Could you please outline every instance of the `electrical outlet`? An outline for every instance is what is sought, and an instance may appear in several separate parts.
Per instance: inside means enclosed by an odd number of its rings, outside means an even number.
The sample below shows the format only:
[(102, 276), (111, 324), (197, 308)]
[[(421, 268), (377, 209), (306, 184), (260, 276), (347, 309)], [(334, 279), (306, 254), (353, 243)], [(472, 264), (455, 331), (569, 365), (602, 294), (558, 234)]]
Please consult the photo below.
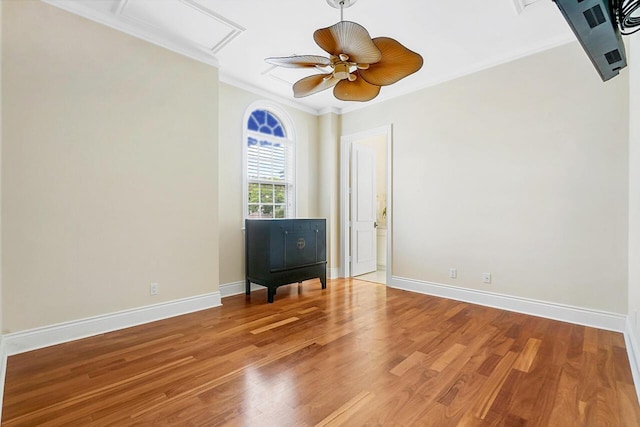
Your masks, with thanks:
[(452, 278), (457, 278), (457, 269), (455, 268), (450, 268), (449, 277)]
[(483, 283), (488, 284), (490, 284), (492, 280), (491, 275), (491, 273), (483, 273), (482, 276)]
[(150, 295), (157, 295), (158, 293), (158, 283), (151, 283), (149, 291)]

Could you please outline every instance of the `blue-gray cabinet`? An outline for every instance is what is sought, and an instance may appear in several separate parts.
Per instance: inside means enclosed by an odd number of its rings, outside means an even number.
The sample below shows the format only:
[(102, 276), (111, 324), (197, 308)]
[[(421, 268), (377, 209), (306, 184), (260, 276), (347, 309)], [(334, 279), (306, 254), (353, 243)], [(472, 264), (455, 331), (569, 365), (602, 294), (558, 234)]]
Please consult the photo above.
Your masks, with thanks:
[(268, 291), (268, 302), (272, 303), (278, 286), (316, 278), (320, 279), (323, 289), (326, 289), (326, 219), (245, 219), (245, 238), (246, 294), (250, 296), (251, 282), (267, 287)]

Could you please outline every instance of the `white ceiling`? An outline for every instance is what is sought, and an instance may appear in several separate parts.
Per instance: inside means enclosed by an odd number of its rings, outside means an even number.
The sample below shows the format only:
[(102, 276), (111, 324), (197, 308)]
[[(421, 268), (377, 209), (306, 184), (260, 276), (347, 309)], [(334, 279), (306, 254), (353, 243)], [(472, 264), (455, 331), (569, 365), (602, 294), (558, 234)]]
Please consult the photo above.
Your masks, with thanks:
[[(340, 11), (329, 6), (325, 0), (42, 0), (48, 3), (97, 21), (191, 57), (219, 67), (221, 80), (269, 96), (276, 96), (282, 101), (316, 113), (331, 109), (344, 112), (361, 107), (362, 103), (338, 101), (330, 90), (301, 99), (293, 99), (291, 83), (315, 71), (275, 68), (264, 62), (265, 57), (298, 54), (326, 55), (313, 41), (312, 34), (317, 29), (332, 25), (340, 20)], [(344, 10), (344, 18), (359, 23), (367, 28), (372, 37), (385, 36), (392, 37), (424, 57), (424, 66), (420, 71), (391, 86), (383, 87), (380, 95), (373, 102), (381, 101), (464, 75), (571, 41), (574, 37), (555, 4), (550, 0), (407, 0), (399, 1), (377, 0), (358, 0), (353, 6)]]

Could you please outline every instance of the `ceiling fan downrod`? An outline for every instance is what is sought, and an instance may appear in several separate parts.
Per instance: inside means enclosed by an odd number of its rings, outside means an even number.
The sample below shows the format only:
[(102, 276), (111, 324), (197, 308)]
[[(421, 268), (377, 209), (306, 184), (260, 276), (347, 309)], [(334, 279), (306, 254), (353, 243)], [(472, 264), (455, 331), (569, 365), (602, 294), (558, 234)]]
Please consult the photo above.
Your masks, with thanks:
[(328, 4), (332, 7), (341, 9), (340, 10), (340, 20), (344, 22), (343, 14), (343, 10), (344, 8), (348, 8), (354, 4), (357, 0), (326, 0)]

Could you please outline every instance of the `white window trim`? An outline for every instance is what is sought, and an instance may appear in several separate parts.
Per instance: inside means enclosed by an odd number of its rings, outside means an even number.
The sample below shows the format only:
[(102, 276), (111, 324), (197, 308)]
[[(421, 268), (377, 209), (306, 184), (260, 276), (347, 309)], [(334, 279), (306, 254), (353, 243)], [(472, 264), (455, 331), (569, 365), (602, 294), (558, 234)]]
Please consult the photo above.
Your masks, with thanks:
[(293, 218), (297, 217), (297, 210), (298, 190), (296, 168), (297, 170), (297, 153), (295, 128), (291, 118), (284, 109), (277, 104), (269, 101), (262, 100), (251, 103), (246, 109), (242, 123), (242, 145), (243, 149), (242, 160), (242, 204), (243, 230), (244, 228), (244, 221), (248, 216), (248, 179), (247, 160), (248, 152), (247, 141), (250, 136), (260, 135), (260, 137), (270, 139), (269, 136), (248, 130), (247, 125), (249, 119), (254, 110), (266, 110), (275, 115), (281, 122), (284, 127), (286, 136), (285, 140), (292, 152), (293, 160), (291, 163), (292, 170), (290, 171), (294, 194), (290, 214), (287, 218)]

